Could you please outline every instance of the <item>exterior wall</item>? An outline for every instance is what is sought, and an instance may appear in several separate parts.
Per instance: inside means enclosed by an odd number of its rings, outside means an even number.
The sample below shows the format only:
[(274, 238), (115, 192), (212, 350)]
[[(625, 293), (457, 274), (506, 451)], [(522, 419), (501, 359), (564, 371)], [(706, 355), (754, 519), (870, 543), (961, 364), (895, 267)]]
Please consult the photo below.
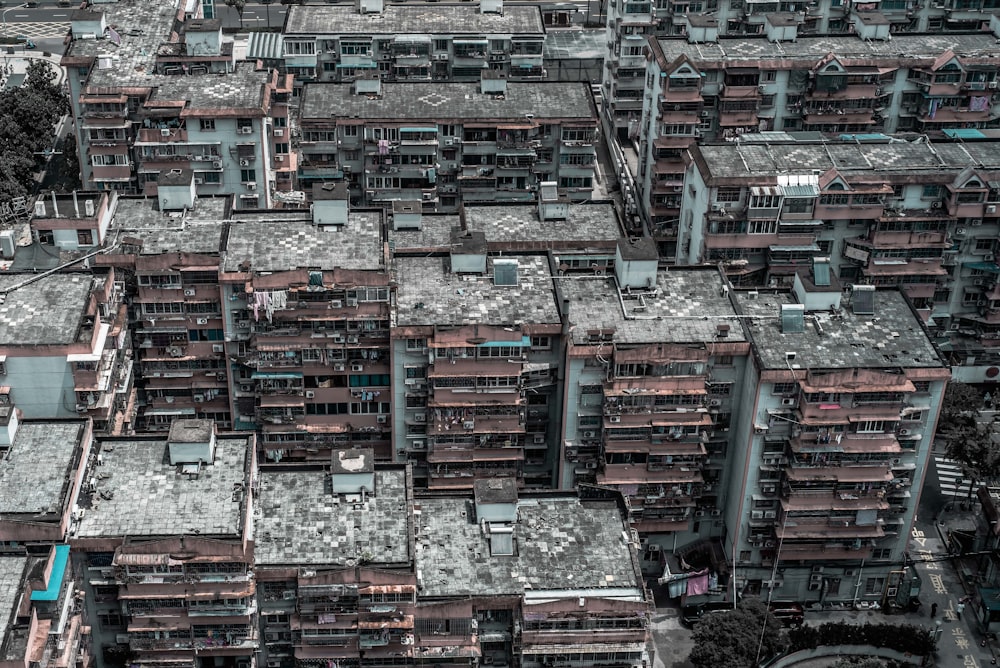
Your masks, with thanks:
[(54, 356), (31, 356), (17, 357), (8, 354), (6, 362), (6, 375), (3, 382), (12, 388), (11, 395), (14, 403), (26, 419), (65, 418), (78, 416), (72, 370), (64, 355)]

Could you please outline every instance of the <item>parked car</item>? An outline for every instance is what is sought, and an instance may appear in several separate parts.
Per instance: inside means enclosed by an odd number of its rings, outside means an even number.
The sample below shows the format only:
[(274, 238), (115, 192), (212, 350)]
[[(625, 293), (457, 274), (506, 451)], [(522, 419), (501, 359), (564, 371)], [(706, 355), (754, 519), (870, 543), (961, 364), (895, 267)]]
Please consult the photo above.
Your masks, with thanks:
[(796, 627), (801, 625), (804, 621), (804, 610), (803, 606), (797, 603), (784, 603), (774, 602), (769, 605), (770, 613), (786, 627)]
[(704, 601), (706, 602), (689, 603), (682, 606), (681, 613), (681, 621), (688, 626), (692, 626), (700, 620), (704, 615), (727, 611), (733, 609), (733, 603), (728, 601)]

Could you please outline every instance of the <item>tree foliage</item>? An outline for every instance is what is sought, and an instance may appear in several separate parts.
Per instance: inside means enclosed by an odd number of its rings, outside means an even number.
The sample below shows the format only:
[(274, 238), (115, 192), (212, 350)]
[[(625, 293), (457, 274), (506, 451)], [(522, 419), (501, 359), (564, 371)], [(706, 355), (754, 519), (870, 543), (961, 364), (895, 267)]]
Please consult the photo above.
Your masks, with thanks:
[(970, 498), (978, 482), (1000, 476), (1000, 446), (997, 441), (993, 424), (982, 422), (981, 407), (985, 401), (977, 389), (964, 383), (952, 382), (947, 387), (943, 401), (938, 426), (937, 437), (945, 443), (947, 456), (961, 465), (965, 476), (971, 480), (969, 491)]
[(246, 0), (225, 0), (226, 5), (233, 8), (242, 16), (246, 4)]
[(812, 649), (822, 645), (863, 645), (889, 648), (899, 652), (922, 656), (929, 654), (935, 650), (935, 642), (931, 633), (920, 626), (908, 624), (853, 624), (845, 622), (830, 622), (817, 626), (805, 625), (789, 630), (790, 651)]
[(53, 68), (45, 61), (35, 60), (28, 66), (24, 83), (19, 87), (0, 92), (0, 202), (31, 194), (34, 187), (34, 177), (40, 163), (39, 154), (52, 148), (55, 127), (59, 120), (69, 109), (68, 100), (56, 82), (57, 76)]
[(780, 652), (783, 648), (780, 622), (770, 615), (764, 603), (755, 598), (747, 598), (740, 602), (736, 610), (707, 614), (697, 624), (693, 633), (694, 647), (689, 657), (690, 662), (697, 668), (716, 668), (723, 666), (734, 668), (748, 668)]
[(939, 422), (939, 431), (947, 431), (952, 428), (974, 422), (980, 415), (980, 409), (983, 403), (982, 395), (977, 389), (965, 383), (957, 382), (949, 382), (943, 399)]

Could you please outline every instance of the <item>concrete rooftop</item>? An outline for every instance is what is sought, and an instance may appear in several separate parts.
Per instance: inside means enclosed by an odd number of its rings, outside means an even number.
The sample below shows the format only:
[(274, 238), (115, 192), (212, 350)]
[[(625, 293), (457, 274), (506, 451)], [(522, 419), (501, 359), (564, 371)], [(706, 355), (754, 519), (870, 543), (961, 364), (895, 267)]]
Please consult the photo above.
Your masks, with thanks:
[(481, 14), (477, 3), (436, 5), (422, 3), (399, 5), (386, 3), (382, 12), (362, 14), (352, 5), (331, 6), (311, 5), (293, 5), (289, 7), (284, 29), (284, 35), (394, 35), (399, 34), (444, 35), (543, 35), (545, 31), (539, 7), (535, 5), (527, 6), (506, 5), (502, 14)]
[(4, 458), (0, 460), (0, 515), (48, 515), (42, 520), (50, 522), (58, 522), (73, 478), (74, 465), (78, 460), (84, 426), (83, 422), (56, 422), (28, 421), (20, 424), (13, 444)]
[(46, 345), (67, 345), (77, 342), (94, 279), (90, 274), (61, 273), (47, 276), (10, 292), (6, 291), (31, 276), (26, 274), (14, 274), (0, 275), (0, 294), (5, 293), (6, 298), (0, 306), (0, 346), (13, 346), (24, 347)]

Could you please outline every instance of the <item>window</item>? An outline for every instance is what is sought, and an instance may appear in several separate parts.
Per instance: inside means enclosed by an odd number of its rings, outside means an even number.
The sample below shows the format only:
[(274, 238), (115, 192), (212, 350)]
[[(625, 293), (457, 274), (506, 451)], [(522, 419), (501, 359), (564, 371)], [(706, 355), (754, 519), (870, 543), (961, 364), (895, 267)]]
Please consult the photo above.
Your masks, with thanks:
[(216, 128), (215, 123), (215, 119), (208, 119), (204, 118), (199, 121), (201, 131), (214, 131)]
[(748, 222), (748, 234), (776, 234), (777, 232), (778, 224), (776, 220), (767, 219), (769, 220), (753, 220)]
[(886, 431), (886, 422), (882, 420), (868, 420), (866, 421), (862, 421), (858, 423), (856, 431), (859, 433), (880, 433)]
[(551, 349), (552, 345), (551, 341), (551, 337), (547, 336), (532, 336), (531, 339), (531, 348), (538, 349)]
[(734, 359), (732, 355), (717, 355), (715, 358), (717, 365), (724, 366), (732, 366)]
[(274, 147), (274, 152), (277, 154), (289, 154), (289, 143), (276, 143)]
[(793, 393), (795, 392), (797, 387), (796, 383), (790, 382), (773, 383), (772, 394), (781, 395)]
[(881, 594), (885, 584), (885, 579), (880, 577), (868, 577), (865, 582), (865, 595)]
[(719, 188), (716, 197), (716, 201), (722, 203), (728, 203), (739, 202), (741, 199), (741, 188)]
[(406, 338), (406, 351), (423, 351), (427, 347), (426, 338)]
[(83, 246), (88, 246), (93, 245), (93, 232), (90, 230), (78, 230), (77, 233), (78, 241), (78, 245)]
[(256, 169), (241, 169), (240, 172), (241, 178), (241, 182), (245, 183), (252, 182), (256, 181)]
[(975, 251), (980, 252), (992, 252), (994, 248), (994, 240), (990, 238), (976, 238)]
[(922, 198), (935, 198), (940, 196), (941, 188), (939, 185), (924, 185), (922, 192)]

